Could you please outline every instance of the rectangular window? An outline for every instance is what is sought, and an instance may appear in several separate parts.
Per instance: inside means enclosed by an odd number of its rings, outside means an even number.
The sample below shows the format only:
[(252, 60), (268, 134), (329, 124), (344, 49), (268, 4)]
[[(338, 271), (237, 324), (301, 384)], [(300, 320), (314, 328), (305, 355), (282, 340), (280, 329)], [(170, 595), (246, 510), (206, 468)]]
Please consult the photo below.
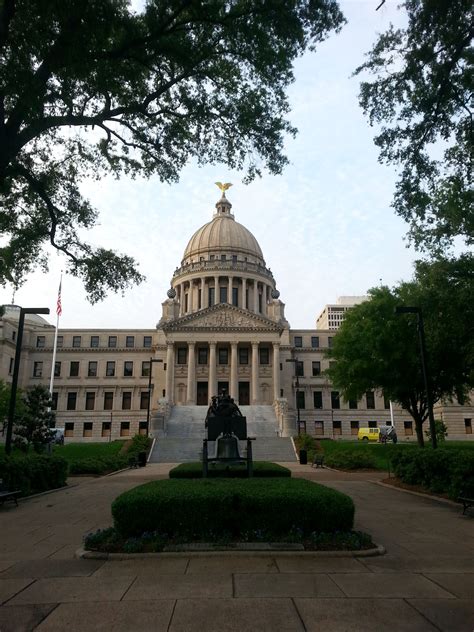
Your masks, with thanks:
[(340, 399), (339, 392), (337, 391), (332, 391), (331, 394), (331, 408), (334, 409), (340, 409)]
[(249, 361), (249, 348), (247, 347), (240, 347), (239, 350), (239, 364), (242, 365), (248, 365)]
[(358, 408), (358, 404), (357, 400), (351, 399), (350, 398), (348, 403), (349, 405), (349, 409), (355, 410)]
[(108, 347), (111, 348), (116, 348), (117, 346), (117, 336), (109, 336), (108, 341)]
[(34, 362), (33, 375), (33, 377), (40, 378), (42, 377), (43, 366), (43, 362), (41, 361), (36, 361), (38, 362)]
[(199, 348), (198, 351), (198, 364), (201, 365), (207, 365), (208, 361), (208, 349), (206, 348)]
[(76, 410), (77, 394), (76, 392), (69, 392), (67, 395), (67, 410)]
[(144, 336), (143, 341), (143, 347), (146, 348), (151, 348), (152, 346), (152, 336)]
[(55, 361), (54, 375), (55, 379), (56, 377), (60, 377), (61, 373), (61, 362), (59, 361)]
[(209, 257), (209, 259), (210, 261), (214, 261), (215, 259), (215, 255), (211, 254)]
[(319, 376), (321, 373), (321, 362), (319, 361), (312, 361), (312, 375), (315, 376)]
[(83, 427), (83, 437), (92, 437), (93, 423), (91, 422), (84, 422)]
[(314, 348), (319, 348), (319, 336), (312, 336), (311, 339), (311, 347)]
[(297, 391), (296, 396), (296, 405), (298, 409), (305, 409), (305, 392), (303, 391)]
[(232, 305), (238, 307), (238, 288), (232, 288)]
[(130, 335), (126, 336), (126, 347), (129, 348), (133, 348), (135, 345), (135, 337)]
[(203, 308), (202, 303), (202, 293), (201, 289), (198, 289), (198, 309), (202, 309)]
[(262, 294), (259, 293), (258, 296), (258, 309), (259, 313), (262, 313)]
[(65, 425), (65, 437), (72, 437), (74, 434), (74, 423), (72, 422), (66, 422)]
[(85, 409), (88, 410), (94, 410), (95, 406), (95, 392), (86, 392), (86, 402)]
[(51, 405), (52, 410), (56, 411), (57, 410), (58, 402), (58, 392), (53, 392), (52, 397), (52, 407)]
[(187, 292), (184, 296), (184, 312), (187, 313), (188, 311), (188, 305), (189, 295)]
[(104, 410), (112, 410), (113, 406), (113, 392), (104, 392)]
[(413, 435), (413, 425), (412, 421), (405, 421), (404, 424), (404, 433), (406, 436)]
[(268, 365), (269, 363), (269, 348), (267, 347), (260, 347), (259, 351), (260, 359), (260, 365)]
[(341, 435), (342, 433), (342, 422), (340, 421), (334, 420), (333, 423), (333, 434), (336, 435)]
[(14, 358), (10, 358), (9, 361), (9, 374), (11, 375), (13, 373), (14, 363)]
[(37, 336), (36, 341), (36, 348), (44, 348), (45, 346), (45, 336)]
[(226, 348), (219, 348), (218, 351), (218, 361), (219, 365), (227, 365), (228, 363), (228, 349)]
[(351, 435), (358, 435), (359, 425), (359, 421), (351, 421), (350, 424), (351, 431)]
[(302, 341), (302, 336), (295, 336), (294, 339), (294, 346), (300, 348), (303, 346)]
[(88, 366), (88, 377), (97, 377), (98, 364), (97, 361), (89, 361)]
[(332, 348), (333, 344), (333, 337), (328, 337), (328, 348)]
[(72, 340), (72, 344), (73, 348), (80, 348), (81, 346), (81, 336), (73, 336)]
[(130, 392), (123, 392), (122, 395), (122, 410), (130, 410), (131, 408), (132, 393)]
[(141, 373), (142, 377), (149, 377), (150, 375), (150, 369), (151, 365), (150, 361), (142, 361), (142, 366)]
[(131, 435), (130, 434), (130, 422), (121, 422), (120, 427), (120, 436), (122, 437)]
[(222, 303), (226, 303), (227, 301), (227, 290), (228, 288), (224, 286), (219, 288), (219, 302)]
[(107, 377), (111, 377), (115, 376), (115, 361), (107, 361), (106, 364), (106, 375)]
[(377, 421), (369, 421), (368, 423), (368, 427), (371, 428), (377, 428)]
[(69, 376), (71, 377), (75, 377), (79, 376), (79, 361), (71, 361), (70, 364), (70, 369)]
[(148, 390), (140, 393), (140, 409), (143, 410), (147, 410), (148, 408), (149, 394)]
[(323, 436), (324, 434), (324, 422), (322, 421), (315, 421), (314, 425), (315, 427), (315, 435), (318, 436)]
[(125, 361), (124, 364), (124, 374), (123, 372), (124, 377), (129, 377), (133, 376), (133, 361)]
[(375, 401), (374, 392), (372, 391), (367, 391), (366, 394), (366, 403), (367, 409), (375, 409)]
[(111, 422), (102, 422), (102, 427), (101, 436), (104, 437), (109, 437), (111, 432)]
[(90, 341), (90, 347), (93, 348), (98, 348), (99, 346), (99, 336), (97, 335), (92, 335)]
[(221, 261), (226, 261), (226, 256), (227, 255), (223, 254), (221, 256)]
[(187, 348), (185, 347), (178, 347), (177, 352), (177, 364), (181, 365), (185, 365), (187, 362)]
[(58, 335), (57, 338), (57, 348), (62, 348), (63, 346), (63, 337), (62, 335)]
[(304, 362), (302, 361), (296, 361), (295, 366), (295, 370), (296, 376), (301, 377), (305, 376), (304, 375)]
[(314, 391), (313, 394), (313, 398), (314, 408), (317, 409), (322, 409), (323, 407), (322, 391)]
[(139, 423), (139, 427), (138, 434), (141, 435), (146, 435), (147, 433), (147, 422), (145, 421), (140, 421)]
[(211, 306), (215, 304), (215, 288), (213, 287), (209, 287), (208, 290), (208, 300), (209, 298), (208, 306)]
[(237, 255), (232, 255), (232, 261), (233, 263), (237, 263)]
[(472, 434), (472, 419), (468, 418), (467, 418), (465, 419), (464, 420), (465, 430), (466, 434)]

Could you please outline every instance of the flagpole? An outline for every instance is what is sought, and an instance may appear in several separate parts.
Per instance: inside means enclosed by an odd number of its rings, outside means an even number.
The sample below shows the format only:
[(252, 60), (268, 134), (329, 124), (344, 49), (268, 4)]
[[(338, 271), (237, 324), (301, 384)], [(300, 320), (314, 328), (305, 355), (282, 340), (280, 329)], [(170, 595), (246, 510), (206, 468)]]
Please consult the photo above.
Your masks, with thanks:
[(59, 318), (62, 312), (61, 296), (62, 280), (62, 271), (61, 273), (60, 282), (59, 286), (57, 302), (56, 310), (57, 318), (55, 333), (53, 349), (53, 353), (52, 364), (49, 389), (51, 398), (53, 395), (54, 376), (55, 370), (55, 365), (57, 349), (57, 343), (59, 323)]

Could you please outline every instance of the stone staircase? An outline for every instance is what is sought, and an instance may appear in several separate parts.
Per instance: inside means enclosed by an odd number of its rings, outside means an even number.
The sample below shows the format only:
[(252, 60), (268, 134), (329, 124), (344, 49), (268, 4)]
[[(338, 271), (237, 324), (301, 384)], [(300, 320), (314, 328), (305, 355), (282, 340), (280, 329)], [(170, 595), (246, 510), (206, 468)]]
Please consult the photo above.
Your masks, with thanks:
[[(157, 437), (149, 462), (174, 463), (197, 461), (201, 459), (202, 441), (206, 435), (204, 424), (207, 408), (203, 406), (174, 406), (167, 424), (166, 435)], [(258, 406), (241, 406), (240, 410), (247, 419), (247, 430), (248, 436), (257, 438), (253, 443), (253, 454), (254, 460), (282, 461), (295, 461), (296, 457), (291, 439), (278, 437), (278, 430), (276, 418), (272, 406), (256, 405)], [(212, 455), (216, 452), (214, 442), (209, 442), (209, 454)], [(245, 453), (246, 442), (240, 442), (240, 450), (241, 454)]]

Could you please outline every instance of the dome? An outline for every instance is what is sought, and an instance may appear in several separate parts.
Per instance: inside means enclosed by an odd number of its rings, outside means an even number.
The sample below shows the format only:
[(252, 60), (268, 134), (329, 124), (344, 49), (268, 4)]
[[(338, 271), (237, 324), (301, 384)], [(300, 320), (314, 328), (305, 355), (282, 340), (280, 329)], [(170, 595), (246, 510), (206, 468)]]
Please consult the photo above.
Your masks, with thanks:
[(204, 225), (196, 231), (189, 241), (183, 256), (183, 263), (188, 263), (203, 256), (207, 259), (212, 254), (241, 254), (249, 257), (249, 259), (264, 265), (263, 253), (257, 241), (250, 231), (241, 224), (235, 221), (234, 217), (230, 210), (232, 206), (228, 200), (223, 196), (216, 205), (217, 210), (212, 220)]
[[(20, 313), (20, 307), (12, 304), (6, 304), (2, 306), (4, 309), (4, 313), (3, 315), (5, 319), (14, 320), (19, 321)], [(49, 326), (53, 326), (41, 316), (37, 314), (25, 314), (25, 323), (36, 325)]]

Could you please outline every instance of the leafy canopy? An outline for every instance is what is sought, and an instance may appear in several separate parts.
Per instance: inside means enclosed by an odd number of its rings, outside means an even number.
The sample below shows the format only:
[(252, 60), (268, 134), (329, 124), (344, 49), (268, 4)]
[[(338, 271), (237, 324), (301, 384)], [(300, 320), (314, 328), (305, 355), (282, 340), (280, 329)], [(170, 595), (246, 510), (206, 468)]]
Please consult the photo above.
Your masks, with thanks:
[(44, 385), (36, 385), (24, 395), (23, 401), (24, 405), (22, 410), (15, 420), (14, 432), (16, 444), (27, 451), (32, 443), (36, 451), (40, 451), (44, 445), (48, 443), (51, 439), (51, 430), (54, 426), (55, 420), (55, 413), (51, 411), (52, 401), (49, 391)]
[(47, 270), (47, 243), (67, 255), (71, 274), (82, 278), (92, 303), (103, 298), (107, 290), (119, 291), (143, 279), (132, 258), (83, 242), (84, 231), (93, 227), (98, 216), (90, 202), (82, 197), (79, 184), (86, 177), (102, 178), (106, 174), (155, 175), (165, 182), (175, 182), (184, 164), (193, 157), (200, 163), (226, 163), (230, 168), (245, 169), (249, 181), (264, 168), (279, 174), (287, 161), (283, 153), (284, 136), (296, 132), (287, 120), (288, 104), (285, 89), (293, 80), (292, 63), (305, 49), (313, 47), (344, 22), (336, 0), (201, 0), (148, 0), (142, 12), (132, 11), (127, 0), (1, 0), (0, 13), (0, 230), (7, 238), (0, 250), (0, 282), (19, 285), (28, 273), (39, 266)]
[(408, 25), (403, 29), (390, 28), (380, 36), (368, 55), (367, 61), (356, 70), (355, 74), (369, 72), (375, 79), (361, 83), (360, 103), (371, 125), (382, 125), (374, 143), (380, 148), (380, 161), (398, 166), (399, 174), (393, 205), (397, 213), (410, 224), (409, 234), (417, 249), (440, 252), (458, 236), (468, 245), (474, 244), (474, 200), (472, 188), (473, 144), (473, 57), (474, 14), (472, 0), (405, 0), (401, 6), (407, 11)]

